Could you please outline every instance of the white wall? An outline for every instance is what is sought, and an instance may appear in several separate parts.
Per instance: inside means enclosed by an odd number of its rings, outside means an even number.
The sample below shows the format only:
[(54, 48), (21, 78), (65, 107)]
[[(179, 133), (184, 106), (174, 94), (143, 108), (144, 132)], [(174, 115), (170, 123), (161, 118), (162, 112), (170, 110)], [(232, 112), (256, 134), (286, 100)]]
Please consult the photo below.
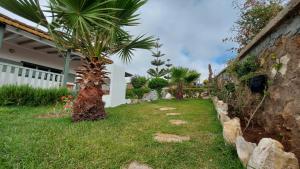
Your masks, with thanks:
[(105, 95), (103, 98), (106, 107), (115, 107), (119, 105), (127, 103), (126, 102), (125, 96), (126, 98), (126, 85), (125, 74), (125, 70), (123, 67), (113, 64), (107, 66), (107, 71), (110, 72), (109, 77), (111, 80), (110, 91), (110, 95)]

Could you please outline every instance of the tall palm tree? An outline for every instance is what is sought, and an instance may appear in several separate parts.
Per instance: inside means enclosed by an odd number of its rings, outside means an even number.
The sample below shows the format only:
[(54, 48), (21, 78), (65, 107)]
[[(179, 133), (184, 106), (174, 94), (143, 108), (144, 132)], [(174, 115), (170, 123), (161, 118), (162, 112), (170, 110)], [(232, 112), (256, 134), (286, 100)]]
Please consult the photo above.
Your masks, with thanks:
[(189, 85), (194, 82), (199, 78), (201, 74), (194, 70), (189, 70), (188, 68), (180, 67), (173, 67), (172, 69), (171, 67), (170, 74), (171, 78), (171, 82), (176, 84), (176, 99), (178, 100), (182, 100), (183, 98), (184, 92), (183, 90), (185, 85)]
[(85, 56), (85, 63), (78, 69), (78, 73), (81, 78), (79, 81), (80, 89), (78, 96), (74, 104), (73, 113), (72, 117), (74, 121), (103, 119), (106, 115), (102, 99), (103, 93), (102, 86), (107, 78), (106, 64), (107, 58), (117, 53), (123, 61), (126, 62), (131, 61), (134, 49), (151, 49), (154, 44), (152, 37), (144, 37), (144, 35), (134, 38), (123, 28), (127, 26), (136, 26), (138, 20), (136, 12), (139, 8), (145, 4), (147, 0), (49, 0), (48, 7), (42, 7), (38, 0), (0, 0), (0, 6), (31, 21), (41, 25), (47, 28), (50, 35), (60, 51), (65, 53), (65, 50), (75, 50), (81, 53)]

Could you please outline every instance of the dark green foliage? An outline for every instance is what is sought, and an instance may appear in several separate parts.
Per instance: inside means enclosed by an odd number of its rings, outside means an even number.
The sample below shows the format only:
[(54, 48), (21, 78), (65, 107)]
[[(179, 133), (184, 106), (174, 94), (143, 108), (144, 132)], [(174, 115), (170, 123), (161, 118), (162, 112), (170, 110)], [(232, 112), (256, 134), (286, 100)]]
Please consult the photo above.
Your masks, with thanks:
[(226, 86), (224, 86), (227, 91), (232, 93), (233, 92), (235, 91), (235, 84), (231, 82), (228, 83), (224, 85)]
[(258, 64), (255, 56), (250, 56), (243, 61), (237, 62), (239, 61), (231, 61), (229, 64), (227, 71), (227, 73), (231, 74), (235, 74), (238, 78), (242, 78), (242, 77), (254, 72), (256, 72), (259, 67), (259, 64)]
[(28, 106), (49, 105), (59, 102), (62, 96), (70, 95), (70, 92), (65, 88), (54, 88), (48, 89), (34, 88), (27, 85), (19, 85), (21, 86), (13, 85), (6, 85), (1, 87), (0, 88), (0, 106), (15, 105), (20, 106), (24, 106), (24, 105)]
[[(204, 88), (184, 88), (183, 91), (184, 95), (188, 98), (201, 98), (201, 94), (204, 90)], [(176, 94), (177, 90), (175, 89), (168, 89), (168, 91), (171, 95), (176, 96)]]
[(255, 72), (258, 68), (259, 67), (256, 61), (256, 58), (253, 56), (248, 57), (245, 61), (240, 62), (237, 68), (236, 72), (239, 78), (240, 77), (241, 77), (250, 73), (251, 72)]
[(133, 78), (132, 76), (131, 82), (132, 86), (137, 89), (141, 88), (146, 84), (147, 80), (145, 77), (139, 76), (134, 76)]
[(160, 78), (154, 78), (153, 80), (152, 78), (149, 82), (148, 87), (151, 89), (158, 90), (158, 91), (167, 86), (168, 86), (168, 81), (164, 79)]
[(144, 95), (145, 94), (150, 92), (150, 89), (148, 88), (135, 88), (133, 89), (127, 89), (126, 94), (126, 98), (129, 99), (142, 99)]

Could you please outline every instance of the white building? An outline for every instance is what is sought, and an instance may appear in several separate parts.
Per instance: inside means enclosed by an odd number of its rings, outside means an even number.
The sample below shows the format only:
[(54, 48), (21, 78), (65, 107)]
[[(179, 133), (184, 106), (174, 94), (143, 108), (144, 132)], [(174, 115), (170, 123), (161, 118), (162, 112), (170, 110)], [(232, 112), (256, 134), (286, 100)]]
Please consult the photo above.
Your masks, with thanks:
[[(0, 85), (11, 84), (21, 85), (22, 84), (27, 84), (36, 87), (46, 88), (59, 87), (66, 85), (75, 89), (75, 79), (76, 69), (81, 65), (81, 54), (74, 52), (66, 52), (63, 56), (59, 53), (51, 39), (51, 38), (47, 33), (43, 31), (8, 17), (0, 13)], [(125, 97), (126, 87), (125, 69), (114, 64), (108, 60), (110, 63), (107, 67), (108, 72), (110, 72), (109, 77), (109, 85), (104, 87), (107, 91), (107, 95), (103, 98), (106, 104), (106, 107), (114, 107), (126, 103)]]

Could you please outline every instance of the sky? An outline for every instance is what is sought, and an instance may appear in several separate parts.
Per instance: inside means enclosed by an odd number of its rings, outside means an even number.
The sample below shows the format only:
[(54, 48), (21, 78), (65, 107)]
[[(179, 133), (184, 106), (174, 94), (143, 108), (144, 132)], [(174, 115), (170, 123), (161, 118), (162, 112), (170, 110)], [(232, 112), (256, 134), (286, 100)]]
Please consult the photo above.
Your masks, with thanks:
[[(237, 55), (227, 50), (237, 45), (232, 43), (225, 43), (221, 40), (232, 35), (231, 29), (238, 16), (238, 12), (233, 8), (231, 0), (149, 0), (139, 11), (140, 25), (133, 27), (129, 27), (126, 29), (136, 36), (144, 34), (158, 38), (163, 45), (161, 50), (165, 55), (162, 60), (171, 59), (171, 63), (175, 66), (182, 66), (197, 70), (201, 73), (201, 81), (208, 78), (208, 64), (211, 64), (214, 72), (218, 74), (226, 65), (227, 60)], [(138, 50), (134, 52), (133, 60), (128, 64), (124, 64), (116, 55), (111, 58), (116, 64), (124, 66), (127, 72), (139, 75), (147, 76), (147, 71), (151, 66), (150, 62), (153, 58), (151, 52), (146, 50)], [(29, 22), (0, 8), (0, 12), (28, 24), (33, 24)], [(42, 0), (43, 5), (46, 0)]]

